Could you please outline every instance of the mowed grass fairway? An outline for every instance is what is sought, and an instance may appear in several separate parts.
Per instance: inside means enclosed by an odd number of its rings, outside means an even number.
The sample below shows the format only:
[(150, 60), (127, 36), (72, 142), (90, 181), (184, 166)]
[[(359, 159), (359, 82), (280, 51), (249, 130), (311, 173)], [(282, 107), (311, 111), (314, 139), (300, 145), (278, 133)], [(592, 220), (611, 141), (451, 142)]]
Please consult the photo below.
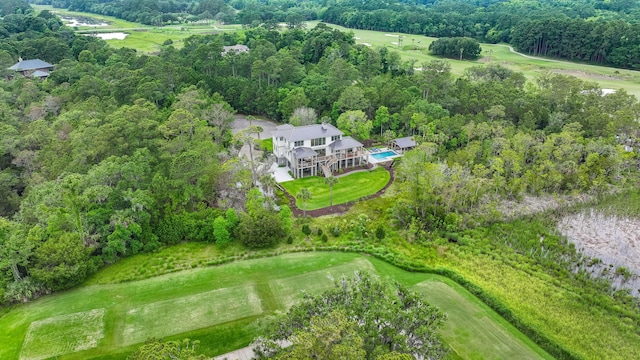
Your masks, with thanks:
[[(640, 71), (629, 70), (550, 59), (531, 59), (510, 51), (508, 45), (502, 44), (491, 44), (481, 43), (482, 50), (481, 58), (476, 61), (448, 59), (451, 65), (452, 73), (459, 76), (463, 75), (465, 70), (470, 67), (495, 63), (525, 74), (526, 78), (531, 81), (545, 71), (575, 76), (583, 80), (597, 82), (602, 88), (623, 89), (639, 98), (640, 98)], [(416, 59), (415, 67), (420, 67), (421, 63), (441, 58), (430, 55), (428, 51), (429, 44), (438, 39), (420, 35), (397, 33), (389, 33), (377, 31), (353, 29), (331, 24), (326, 25), (346, 32), (353, 31), (356, 43), (374, 47), (386, 47), (398, 52), (404, 60)], [(308, 21), (307, 28), (314, 28), (319, 21)], [(397, 44), (402, 36), (401, 46)]]
[[(376, 193), (382, 189), (390, 180), (390, 175), (388, 171), (380, 167), (370, 171), (356, 172), (339, 178), (338, 183), (333, 186), (333, 205), (337, 205), (347, 203)], [(296, 197), (302, 188), (306, 188), (310, 191), (312, 198), (306, 202), (306, 206), (304, 206), (301, 200), (297, 198), (296, 205), (299, 209), (312, 210), (329, 207), (330, 203), (330, 190), (329, 186), (325, 184), (325, 177), (314, 176), (281, 183), (282, 186), (291, 196)]]
[[(279, 312), (302, 297), (303, 292), (317, 293), (331, 286), (331, 277), (350, 276), (359, 269), (395, 279), (419, 292), (429, 302), (440, 307), (449, 317), (441, 333), (454, 352), (452, 358), (471, 359), (538, 359), (551, 357), (468, 292), (448, 279), (436, 275), (406, 272), (374, 258), (352, 253), (324, 253), (297, 253), (262, 259), (241, 261), (221, 266), (188, 270), (130, 283), (93, 285), (46, 297), (29, 304), (17, 306), (0, 317), (0, 359), (42, 359), (53, 356), (59, 359), (123, 358), (141, 342), (152, 336), (173, 339), (188, 338), (201, 341), (201, 350), (212, 357), (247, 345), (259, 331), (261, 317)], [(108, 268), (102, 271), (115, 271)]]

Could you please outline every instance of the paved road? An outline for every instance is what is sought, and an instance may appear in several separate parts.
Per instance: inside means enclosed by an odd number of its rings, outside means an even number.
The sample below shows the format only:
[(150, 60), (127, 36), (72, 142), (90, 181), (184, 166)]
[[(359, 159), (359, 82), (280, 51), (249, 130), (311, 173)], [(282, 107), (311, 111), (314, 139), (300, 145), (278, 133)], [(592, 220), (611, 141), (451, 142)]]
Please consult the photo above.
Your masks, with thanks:
[(574, 63), (567, 61), (557, 60), (539, 57), (527, 55), (516, 51), (514, 49), (512, 46), (500, 44), (496, 44), (499, 46), (508, 47), (510, 51), (511, 52), (519, 55), (529, 59), (545, 61), (551, 62), (568, 64), (572, 65), (576, 65), (576, 63)]

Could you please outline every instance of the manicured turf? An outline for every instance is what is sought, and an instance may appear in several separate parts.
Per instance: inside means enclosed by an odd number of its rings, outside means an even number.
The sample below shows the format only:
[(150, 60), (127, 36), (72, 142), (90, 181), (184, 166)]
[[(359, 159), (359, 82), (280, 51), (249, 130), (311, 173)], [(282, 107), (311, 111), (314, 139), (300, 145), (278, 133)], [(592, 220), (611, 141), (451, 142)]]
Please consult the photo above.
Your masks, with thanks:
[[(372, 171), (359, 172), (340, 177), (337, 184), (333, 186), (333, 205), (347, 203), (376, 193), (384, 187), (389, 182), (390, 178), (389, 172), (380, 167)], [(281, 183), (288, 193), (295, 197), (299, 193), (302, 188), (307, 188), (311, 192), (312, 198), (306, 202), (306, 207), (299, 198), (295, 204), (299, 209), (312, 210), (328, 207), (330, 204), (330, 191), (329, 186), (325, 184), (325, 177), (314, 176)]]
[(104, 326), (103, 322), (104, 312), (103, 308), (89, 311), (69, 314), (57, 316), (42, 320), (32, 322), (26, 335), (20, 356), (21, 359), (28, 360), (37, 360), (68, 353), (94, 348), (98, 345), (98, 343), (104, 336)]
[(548, 356), (543, 352), (536, 352), (531, 340), (520, 334), (507, 322), (484, 304), (478, 302), (472, 294), (454, 284), (431, 280), (416, 284), (412, 289), (428, 298), (430, 303), (439, 307), (449, 317), (441, 333), (443, 340), (459, 355), (463, 358), (478, 359), (486, 359), (487, 349), (491, 352), (494, 359), (537, 359)]
[(262, 314), (262, 307), (255, 288), (251, 283), (239, 286), (214, 290), (203, 293), (156, 302), (133, 308), (127, 311), (125, 318), (125, 326), (120, 343), (127, 345), (144, 342), (150, 336), (160, 338), (175, 334), (181, 333), (247, 317)]
[[(217, 267), (193, 269), (129, 283), (88, 286), (43, 298), (32, 303), (15, 307), (0, 318), (0, 359), (7, 359), (41, 359), (46, 355), (59, 355), (60, 359), (120, 358), (136, 348), (132, 344), (153, 336), (178, 339), (186, 337), (203, 342), (201, 349), (211, 356), (227, 352), (246, 345), (258, 331), (261, 316), (283, 311), (288, 304), (302, 296), (302, 291), (316, 293), (331, 285), (329, 277), (350, 276), (357, 270), (366, 270), (396, 279), (424, 294), (426, 300), (440, 306), (451, 315), (441, 334), (455, 351), (455, 356), (464, 359), (482, 358), (487, 359), (512, 358), (515, 353), (521, 358), (550, 358), (545, 353), (470, 294), (449, 280), (435, 275), (406, 272), (373, 258), (347, 253), (297, 253), (255, 260), (248, 260)], [(491, 347), (484, 341), (492, 341)]]

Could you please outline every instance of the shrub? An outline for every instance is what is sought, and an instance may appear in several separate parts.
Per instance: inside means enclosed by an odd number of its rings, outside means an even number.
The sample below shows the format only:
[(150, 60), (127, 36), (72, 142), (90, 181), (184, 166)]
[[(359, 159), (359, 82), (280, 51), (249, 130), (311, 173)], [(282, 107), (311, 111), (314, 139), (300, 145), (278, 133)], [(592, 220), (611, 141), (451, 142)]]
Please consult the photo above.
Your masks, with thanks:
[(324, 241), (324, 243), (328, 242), (328, 238), (326, 234), (322, 234), (321, 239), (323, 243)]
[(339, 237), (341, 234), (341, 230), (339, 226), (334, 226), (331, 230), (332, 235), (335, 237)]
[(311, 233), (311, 229), (308, 224), (303, 224), (301, 228), (302, 233), (306, 236), (309, 236)]
[(323, 234), (323, 230), (320, 228), (318, 228), (316, 232), (318, 236), (322, 236)]
[(288, 243), (286, 244), (291, 244), (293, 243), (293, 239), (292, 235), (289, 235), (286, 242)]
[(377, 239), (380, 240), (384, 239), (386, 235), (386, 233), (384, 228), (382, 224), (379, 224), (376, 230), (375, 234)]

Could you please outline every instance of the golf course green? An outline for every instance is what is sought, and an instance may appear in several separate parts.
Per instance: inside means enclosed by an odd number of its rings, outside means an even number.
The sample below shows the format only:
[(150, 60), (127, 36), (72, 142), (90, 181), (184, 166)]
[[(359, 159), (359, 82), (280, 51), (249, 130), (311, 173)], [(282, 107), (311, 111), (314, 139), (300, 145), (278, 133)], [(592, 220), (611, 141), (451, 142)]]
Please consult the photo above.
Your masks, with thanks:
[(315, 294), (332, 287), (332, 278), (351, 275), (356, 271), (365, 271), (397, 280), (421, 294), (427, 300), (449, 315), (441, 331), (442, 338), (452, 348), (452, 358), (479, 359), (517, 358), (522, 359), (549, 359), (553, 358), (467, 291), (447, 278), (430, 274), (410, 273), (371, 257), (349, 253), (314, 252), (289, 254), (253, 260), (244, 260), (221, 266), (192, 269), (138, 281), (115, 284), (91, 285), (44, 297), (31, 303), (14, 307), (0, 316), (0, 358), (32, 360), (55, 357), (59, 359), (122, 358), (149, 337), (175, 339), (188, 338), (201, 341), (201, 350), (211, 356), (225, 353), (246, 345), (259, 333), (264, 316), (283, 312), (291, 305), (302, 298), (304, 292)]

